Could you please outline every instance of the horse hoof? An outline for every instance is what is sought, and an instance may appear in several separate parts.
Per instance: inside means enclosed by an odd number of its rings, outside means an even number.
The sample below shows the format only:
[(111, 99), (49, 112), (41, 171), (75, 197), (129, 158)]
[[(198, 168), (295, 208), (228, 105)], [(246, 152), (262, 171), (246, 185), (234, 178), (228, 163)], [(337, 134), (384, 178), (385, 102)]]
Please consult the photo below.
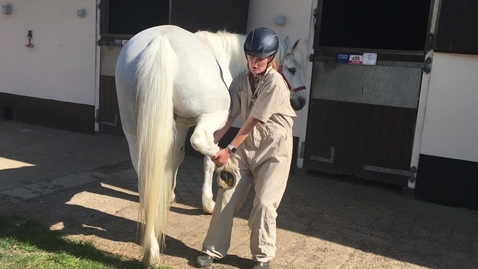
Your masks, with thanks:
[(211, 203), (203, 204), (203, 212), (207, 214), (212, 214), (215, 206), (215, 202), (209, 202)]
[(220, 187), (226, 190), (228, 190), (234, 188), (236, 184), (236, 180), (235, 176), (232, 172), (224, 170), (223, 170), (219, 172), (217, 178), (217, 182)]
[(142, 261), (143, 265), (147, 268), (155, 267), (159, 267), (160, 263), (160, 257), (159, 253), (155, 253), (153, 254), (148, 251), (144, 256), (142, 259)]

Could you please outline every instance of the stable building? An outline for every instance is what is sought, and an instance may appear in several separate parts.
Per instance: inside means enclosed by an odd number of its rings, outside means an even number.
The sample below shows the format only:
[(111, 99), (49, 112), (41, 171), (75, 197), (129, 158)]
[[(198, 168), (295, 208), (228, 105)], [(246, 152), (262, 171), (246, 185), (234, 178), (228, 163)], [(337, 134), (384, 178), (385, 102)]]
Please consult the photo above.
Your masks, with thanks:
[[(125, 42), (141, 29), (164, 24), (176, 24), (190, 31), (205, 30), (224, 30), (244, 34), (259, 26), (271, 27), (283, 39), (288, 35), (292, 41), (300, 39), (299, 48), (304, 54), (303, 65), (309, 102), (298, 114), (294, 129), (295, 153), (294, 167), (305, 171), (350, 175), (358, 178), (403, 186), (405, 193), (413, 193), (416, 197), (446, 205), (478, 208), (478, 31), (478, 2), (470, 0), (457, 1), (449, 0), (396, 0), (379, 2), (368, 0), (286, 0), (132, 1), (88, 0), (66, 1), (48, 0), (41, 2), (0, 0), (2, 11), (0, 18), (0, 32), (2, 39), (0, 54), (0, 116), (4, 119), (81, 132), (122, 135), (114, 82), (116, 58)], [(236, 132), (241, 123), (236, 122)]]

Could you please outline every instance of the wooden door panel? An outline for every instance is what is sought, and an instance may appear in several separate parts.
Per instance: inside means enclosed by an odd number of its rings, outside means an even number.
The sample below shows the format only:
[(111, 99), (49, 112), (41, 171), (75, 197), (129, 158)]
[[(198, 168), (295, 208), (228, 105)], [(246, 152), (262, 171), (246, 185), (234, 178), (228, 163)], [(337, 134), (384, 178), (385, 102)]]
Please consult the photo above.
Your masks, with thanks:
[(97, 120), (99, 124), (99, 132), (108, 134), (117, 135), (124, 135), (121, 124), (115, 84), (115, 76), (110, 76), (100, 75), (100, 92), (99, 105), (100, 109), (97, 115)]
[[(409, 170), (413, 133), (415, 124), (416, 110), (412, 109), (353, 103), (312, 99), (310, 109), (310, 115), (317, 115), (317, 120), (309, 121), (309, 126), (307, 134), (307, 144), (305, 155), (304, 166), (308, 170), (339, 174), (347, 174), (371, 180), (406, 186), (408, 180), (406, 177), (365, 170), (364, 165), (403, 170)], [(335, 149), (333, 158), (330, 158), (331, 147)]]
[(348, 109), (348, 114), (346, 126), (347, 127), (345, 135), (345, 139), (344, 154), (345, 157), (343, 165), (343, 170), (345, 174), (353, 174), (355, 169), (355, 165), (358, 145), (357, 141), (359, 136), (358, 134), (359, 127), (360, 105), (355, 103), (350, 103)]
[(372, 109), (372, 105), (357, 104), (359, 107), (358, 124), (356, 136), (357, 137), (356, 142), (356, 151), (354, 157), (355, 160), (354, 165), (354, 172), (357, 177), (364, 178), (365, 176), (365, 172), (363, 169), (363, 164), (366, 163), (367, 154), (368, 138), (368, 128), (363, 128), (366, 126), (370, 126)]

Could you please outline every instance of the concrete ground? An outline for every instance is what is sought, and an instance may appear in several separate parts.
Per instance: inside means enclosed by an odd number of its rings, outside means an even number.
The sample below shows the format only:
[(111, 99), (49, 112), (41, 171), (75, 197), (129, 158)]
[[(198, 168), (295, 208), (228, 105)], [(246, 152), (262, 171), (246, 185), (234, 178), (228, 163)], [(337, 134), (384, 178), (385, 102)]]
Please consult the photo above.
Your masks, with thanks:
[[(279, 210), (277, 256), (272, 262), (272, 268), (451, 268), (478, 268), (478, 212), (464, 209), (446, 207), (408, 198), (401, 197), (399, 188), (356, 179), (320, 174), (303, 176), (291, 176), (287, 190)], [(67, 235), (84, 240), (92, 241), (97, 248), (132, 259), (139, 259), (139, 248), (137, 244), (137, 206), (136, 177), (129, 160), (127, 145), (124, 138), (99, 134), (92, 136), (12, 122), (0, 122), (0, 211), (12, 215), (27, 216)], [(177, 202), (172, 205), (166, 241), (167, 247), (162, 257), (164, 263), (175, 268), (191, 268), (206, 232), (211, 216), (201, 212), (202, 159), (187, 157), (180, 169), (177, 190)], [(229, 255), (211, 268), (248, 268), (252, 265), (249, 249), (249, 233), (247, 218), (251, 208), (251, 195), (235, 219), (233, 237)]]

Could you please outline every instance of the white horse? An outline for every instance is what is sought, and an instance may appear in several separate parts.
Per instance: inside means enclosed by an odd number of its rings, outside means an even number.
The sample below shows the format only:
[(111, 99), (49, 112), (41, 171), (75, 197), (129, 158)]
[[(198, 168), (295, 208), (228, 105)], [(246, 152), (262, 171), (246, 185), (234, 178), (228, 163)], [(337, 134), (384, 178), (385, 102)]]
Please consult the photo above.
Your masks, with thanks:
[[(167, 25), (147, 29), (134, 36), (123, 48), (118, 58), (115, 75), (118, 100), (123, 129), (128, 142), (132, 163), (138, 175), (138, 183), (140, 202), (139, 217), (143, 222), (141, 239), (143, 262), (146, 266), (157, 266), (160, 261), (160, 250), (164, 243), (164, 235), (170, 203), (174, 198), (174, 187), (177, 170), (184, 157), (184, 143), (189, 127), (196, 126), (190, 140), (194, 149), (207, 156), (213, 156), (220, 148), (213, 142), (213, 133), (224, 126), (227, 119), (230, 102), (228, 88), (233, 78), (247, 67), (243, 47), (245, 36), (223, 32), (216, 33), (200, 32), (194, 34), (176, 26)], [(298, 110), (305, 105), (306, 99), (303, 93), (304, 85), (301, 73), (293, 52), (298, 42), (291, 48), (287, 49), (288, 45), (281, 44), (277, 58), (282, 66), (282, 72), (291, 87), (291, 104)], [(206, 168), (210, 171), (211, 179), (204, 187), (203, 201), (209, 202), (207, 212), (212, 211), (212, 175), (215, 167), (206, 156)]]

